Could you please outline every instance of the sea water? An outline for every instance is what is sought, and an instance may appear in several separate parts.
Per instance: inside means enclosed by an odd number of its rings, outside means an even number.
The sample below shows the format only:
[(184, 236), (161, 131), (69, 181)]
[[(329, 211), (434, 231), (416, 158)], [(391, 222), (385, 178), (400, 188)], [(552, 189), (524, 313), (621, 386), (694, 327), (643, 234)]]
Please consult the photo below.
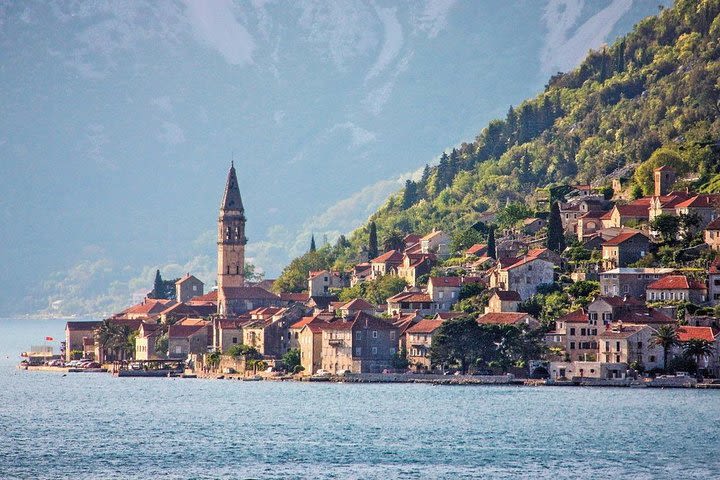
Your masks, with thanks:
[(648, 478), (720, 478), (720, 390), (477, 386), (439, 386), (404, 384), (356, 384), (277, 382), (249, 382), (168, 378), (115, 378), (107, 374), (66, 374), (21, 371), (15, 368), (19, 352), (47, 336), (61, 337), (64, 322), (29, 320), (0, 320), (0, 478), (203, 478), (384, 478)]

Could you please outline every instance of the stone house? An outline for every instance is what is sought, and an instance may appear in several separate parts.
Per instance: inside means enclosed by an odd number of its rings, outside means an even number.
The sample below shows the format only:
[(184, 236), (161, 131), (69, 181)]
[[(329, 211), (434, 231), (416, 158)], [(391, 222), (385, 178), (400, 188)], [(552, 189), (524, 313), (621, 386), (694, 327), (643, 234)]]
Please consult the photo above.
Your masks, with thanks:
[(597, 211), (593, 210), (585, 213), (578, 217), (577, 224), (577, 235), (578, 241), (583, 242), (603, 228), (603, 224), (601, 218), (605, 213), (604, 211)]
[(204, 283), (194, 276), (188, 273), (175, 282), (176, 296), (176, 300), (179, 302), (186, 302), (195, 297), (202, 296), (204, 293)]
[(155, 348), (158, 337), (162, 334), (162, 327), (156, 323), (141, 323), (138, 334), (135, 340), (135, 359), (140, 360), (154, 360), (159, 358)]
[(331, 295), (330, 289), (339, 289), (348, 285), (343, 274), (336, 271), (322, 270), (320, 271), (314, 271), (310, 272), (308, 280), (308, 289), (310, 297), (318, 297)]
[(406, 330), (406, 340), (407, 358), (412, 366), (417, 370), (430, 370), (432, 366), (430, 359), (430, 349), (434, 332), (443, 324), (443, 320), (427, 319), (423, 319)]
[(689, 278), (684, 275), (668, 275), (654, 281), (647, 286), (646, 297), (647, 301), (689, 301), (695, 304), (700, 304), (707, 301), (707, 288), (705, 284)]
[(640, 364), (647, 370), (662, 368), (664, 359), (663, 349), (659, 346), (654, 345), (652, 341), (655, 329), (647, 325), (627, 324), (623, 322), (617, 322), (608, 326), (606, 330), (598, 335), (599, 351), (599, 361), (607, 363), (623, 363), (629, 366), (636, 362)]
[(94, 340), (95, 330), (100, 326), (101, 322), (99, 321), (70, 321), (66, 323), (65, 334), (65, 360), (69, 361), (73, 359), (72, 356), (73, 352), (84, 352), (84, 339), (91, 339), (94, 346)]
[(553, 283), (554, 277), (554, 266), (552, 262), (539, 258), (531, 256), (525, 256), (507, 265), (501, 265), (493, 270), (490, 275), (490, 288), (495, 288), (501, 290), (510, 290), (518, 292), (522, 301), (527, 299), (537, 292), (537, 285)]
[(393, 275), (397, 273), (397, 267), (403, 262), (403, 254), (396, 250), (390, 250), (375, 258), (370, 261), (371, 269), (371, 278), (375, 278), (386, 275)]
[(369, 279), (372, 275), (372, 268), (370, 262), (364, 262), (355, 265), (352, 269), (350, 273), (350, 286), (354, 286), (365, 281), (368, 277)]
[(720, 259), (715, 259), (710, 265), (708, 271), (708, 298), (712, 305), (720, 304)]
[(259, 353), (265, 357), (278, 359), (291, 348), (290, 327), (302, 318), (302, 309), (298, 308), (290, 310), (285, 308), (267, 315), (257, 314), (258, 319), (253, 319), (243, 326), (243, 344), (254, 347)]
[(488, 306), (485, 313), (487, 313), (517, 312), (521, 301), (520, 296), (517, 292), (511, 291), (495, 290), (490, 297)]
[(629, 226), (635, 226), (649, 221), (650, 197), (644, 197), (628, 204), (622, 205), (617, 204), (609, 211), (600, 217), (604, 228), (608, 228), (613, 227), (617, 228)]
[(595, 317), (591, 320), (590, 316), (585, 309), (579, 309), (558, 318), (555, 323), (555, 329), (546, 335), (546, 339), (551, 338), (552, 344), (548, 346), (560, 346), (564, 351), (570, 361), (596, 361), (598, 345), (597, 341), (598, 329), (602, 330), (606, 327)]
[(360, 311), (351, 320), (342, 320), (321, 325), (322, 332), (322, 368), (333, 373), (338, 373), (348, 370), (354, 373), (378, 373), (390, 367), (392, 357), (397, 354), (398, 331), (397, 327), (391, 323)]
[(532, 235), (536, 233), (546, 226), (547, 224), (546, 220), (539, 218), (528, 218), (521, 221), (522, 225), (521, 229), (524, 234)]
[(354, 315), (359, 312), (364, 312), (368, 314), (372, 315), (376, 312), (376, 307), (363, 299), (359, 298), (356, 298), (342, 305), (339, 309), (340, 315), (344, 318), (348, 318)]
[(649, 214), (649, 220), (651, 221), (660, 215), (677, 215), (676, 207), (680, 203), (690, 198), (689, 194), (681, 192), (672, 192), (668, 194), (660, 196), (653, 196), (650, 201)]
[(428, 294), (416, 287), (407, 288), (403, 291), (387, 299), (387, 311), (388, 315), (392, 316), (396, 315), (416, 312), (423, 316), (433, 314), (437, 311), (437, 307)]
[(716, 251), (720, 251), (720, 218), (717, 218), (709, 223), (705, 228), (704, 233), (704, 241), (712, 250)]
[(646, 290), (648, 285), (664, 276), (672, 273), (675, 269), (667, 268), (636, 268), (625, 267), (621, 268), (616, 268), (599, 273), (600, 283), (600, 293), (604, 296), (625, 296), (639, 299), (645, 297)]
[(673, 357), (682, 356), (684, 343), (694, 339), (708, 341), (712, 346), (713, 354), (709, 356), (704, 356), (698, 360), (698, 369), (706, 374), (709, 374), (716, 377), (720, 374), (720, 363), (718, 357), (720, 353), (720, 335), (715, 332), (711, 327), (705, 326), (681, 326), (676, 329), (677, 339), (680, 345), (676, 345), (669, 354)]
[(266, 307), (280, 307), (282, 303), (280, 297), (258, 286), (246, 286), (242, 287), (223, 287), (218, 289), (218, 314), (227, 316), (243, 314), (254, 309)]
[(208, 325), (170, 325), (168, 328), (168, 357), (174, 359), (184, 359), (191, 354), (202, 354), (207, 353), (210, 344), (212, 332), (212, 327)]
[(420, 241), (421, 249), (421, 253), (427, 254), (431, 253), (435, 254), (440, 258), (447, 258), (450, 254), (450, 236), (441, 230), (433, 230), (433, 231), (422, 237)]
[(397, 275), (405, 280), (408, 285), (412, 286), (416, 286), (419, 278), (424, 275), (429, 274), (436, 260), (435, 254), (409, 253), (405, 253), (403, 256), (402, 263), (396, 267)]
[(474, 244), (469, 248), (465, 251), (465, 255), (470, 256), (481, 257), (487, 255), (488, 251), (486, 244)]
[(602, 247), (602, 257), (604, 269), (607, 270), (620, 267), (626, 267), (630, 264), (638, 261), (646, 255), (649, 251), (650, 246), (648, 237), (641, 233), (635, 232), (622, 233), (604, 243)]
[(250, 319), (245, 316), (241, 318), (225, 319), (221, 318), (213, 320), (213, 349), (225, 352), (234, 345), (243, 344), (243, 325), (249, 323)]
[(698, 194), (676, 205), (675, 209), (677, 215), (683, 215), (693, 214), (697, 215), (700, 220), (699, 228), (704, 228), (720, 216), (720, 194)]
[(427, 286), (427, 293), (435, 304), (438, 311), (448, 311), (458, 300), (459, 294), (463, 283), (461, 277), (430, 277)]
[(320, 369), (322, 364), (322, 341), (323, 331), (321, 327), (325, 322), (317, 319), (308, 323), (301, 328), (298, 338), (301, 360), (301, 364), (304, 374), (312, 375)]

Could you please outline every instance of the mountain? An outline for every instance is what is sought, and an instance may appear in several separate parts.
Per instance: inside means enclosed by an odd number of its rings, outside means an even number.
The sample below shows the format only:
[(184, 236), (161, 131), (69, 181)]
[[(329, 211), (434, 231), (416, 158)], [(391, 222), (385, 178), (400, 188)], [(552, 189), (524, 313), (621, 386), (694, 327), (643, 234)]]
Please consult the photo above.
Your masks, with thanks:
[(514, 103), (540, 92), (549, 74), (574, 67), (588, 51), (614, 39), (669, 0), (543, 0), (460, 2), (453, 0), (302, 0), (298, 2), (218, 0), (212, 2), (135, 0), (114, 2), (30, 0), (0, 3), (0, 273), (0, 316), (48, 309), (59, 314), (109, 312), (129, 303), (133, 294), (149, 290), (157, 267), (167, 279), (192, 271), (210, 286), (214, 284), (216, 216), (227, 168), (234, 157), (247, 214), (248, 257), (271, 278), (306, 248), (314, 231), (318, 244), (361, 225), (411, 174), (445, 148), (471, 136)]
[[(661, 161), (671, 161), (692, 188), (711, 190), (720, 184), (720, 1), (679, 0), (675, 5), (639, 22), (629, 34), (589, 54), (578, 67), (569, 72), (552, 75), (541, 94), (510, 109), (504, 119), (491, 121), (474, 140), (442, 154), (438, 166), (426, 167), (421, 178), (407, 182), (404, 190), (394, 195), (370, 217), (380, 237), (411, 232), (424, 233), (438, 227), (456, 235), (472, 226), (484, 211), (496, 211), (502, 218), (513, 218), (512, 211), (526, 209), (538, 190), (563, 185), (592, 183), (599, 186), (609, 186), (613, 177), (632, 175), (631, 190), (650, 190), (652, 167)], [(327, 260), (339, 265), (359, 259), (358, 253), (367, 240), (367, 227), (363, 226), (352, 233), (345, 248), (336, 247)]]

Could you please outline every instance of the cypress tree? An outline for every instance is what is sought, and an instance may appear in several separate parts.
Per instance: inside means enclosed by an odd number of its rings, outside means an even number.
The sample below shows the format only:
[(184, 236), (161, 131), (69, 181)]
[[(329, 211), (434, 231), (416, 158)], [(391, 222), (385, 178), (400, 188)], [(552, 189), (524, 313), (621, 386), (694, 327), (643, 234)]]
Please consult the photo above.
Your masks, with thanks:
[(490, 258), (497, 259), (496, 245), (495, 238), (494, 230), (495, 230), (493, 225), (489, 229), (487, 244), (487, 254)]
[(165, 291), (165, 287), (159, 269), (157, 269), (154, 281), (153, 298), (158, 299), (166, 299)]
[(316, 245), (314, 237), (314, 234), (311, 234), (310, 251), (311, 252), (315, 252), (316, 250)]
[(377, 231), (375, 222), (371, 220), (369, 227), (369, 233), (368, 252), (369, 258), (372, 259), (378, 256), (378, 248)]
[(565, 249), (565, 242), (564, 235), (558, 202), (556, 201), (552, 204), (547, 231), (547, 248), (557, 253), (562, 253)]

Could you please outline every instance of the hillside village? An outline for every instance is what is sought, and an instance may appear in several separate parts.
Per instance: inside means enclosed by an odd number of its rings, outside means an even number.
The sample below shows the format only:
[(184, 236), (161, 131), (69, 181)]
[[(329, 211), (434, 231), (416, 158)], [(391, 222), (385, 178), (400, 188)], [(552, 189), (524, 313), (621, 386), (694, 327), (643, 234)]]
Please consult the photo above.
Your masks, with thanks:
[(550, 210), (516, 220), (514, 227), (496, 231), (493, 225), (495, 214), (487, 213), (454, 238), (440, 230), (407, 235), (378, 250), (377, 232), (371, 232), (366, 259), (342, 270), (307, 271), (307, 289), (301, 292), (273, 291), (276, 281), (244, 281), (245, 216), (234, 166), (229, 173), (221, 208), (218, 232), (218, 286), (206, 293), (204, 283), (189, 273), (175, 282), (175, 294), (165, 299), (152, 290), (142, 302), (99, 322), (67, 322), (64, 350), (65, 362), (80, 359), (124, 365), (134, 362), (182, 361), (187, 368), (206, 373), (282, 371), (301, 376), (393, 372), (502, 374), (559, 380), (580, 377), (610, 379), (684, 371), (717, 378), (719, 372), (720, 314), (720, 195), (675, 190), (678, 180), (672, 167), (662, 166), (654, 169), (654, 194), (631, 199), (621, 192), (587, 185), (572, 186), (546, 204)]

